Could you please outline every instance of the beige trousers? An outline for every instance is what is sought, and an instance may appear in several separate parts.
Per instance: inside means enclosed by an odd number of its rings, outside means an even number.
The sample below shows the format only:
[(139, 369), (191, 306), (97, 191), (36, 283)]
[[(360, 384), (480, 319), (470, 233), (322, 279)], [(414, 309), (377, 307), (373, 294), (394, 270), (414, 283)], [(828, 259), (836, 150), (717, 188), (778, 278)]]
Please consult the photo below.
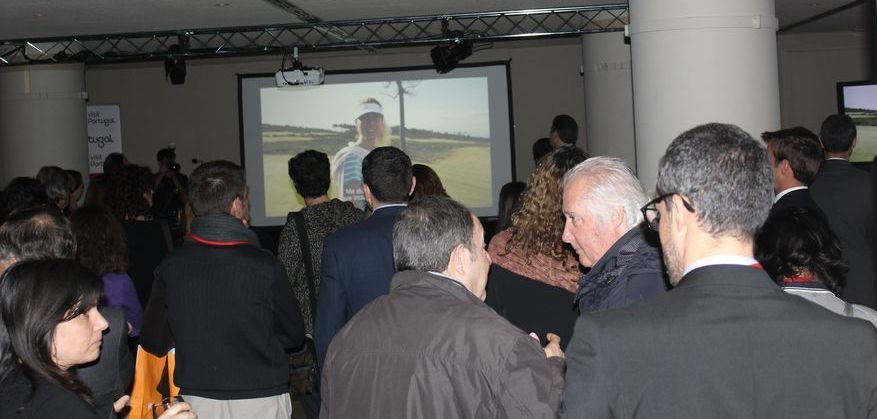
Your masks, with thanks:
[(288, 393), (270, 397), (250, 399), (228, 400), (219, 400), (183, 394), (183, 399), (192, 406), (192, 411), (201, 419), (290, 419), (292, 415), (292, 407), (290, 398)]

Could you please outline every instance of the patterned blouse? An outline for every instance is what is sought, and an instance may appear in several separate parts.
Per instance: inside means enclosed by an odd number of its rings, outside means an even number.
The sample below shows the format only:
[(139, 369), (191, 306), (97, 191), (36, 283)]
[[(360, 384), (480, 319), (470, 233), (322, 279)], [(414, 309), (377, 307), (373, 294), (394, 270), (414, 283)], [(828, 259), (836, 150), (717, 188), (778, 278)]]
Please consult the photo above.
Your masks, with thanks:
[[(333, 199), (323, 203), (302, 209), (311, 257), (315, 277), (314, 289), (319, 292), (322, 252), (325, 238), (332, 233), (357, 222), (363, 219), (363, 213), (349, 202)], [(289, 213), (287, 221), (281, 232), (278, 248), (278, 257), (286, 269), (288, 278), (292, 286), (302, 312), (307, 334), (313, 337), (313, 314), (311, 310), (311, 303), (309, 287), (306, 281), (306, 270), (303, 264), (303, 259), (299, 237), (293, 213)]]

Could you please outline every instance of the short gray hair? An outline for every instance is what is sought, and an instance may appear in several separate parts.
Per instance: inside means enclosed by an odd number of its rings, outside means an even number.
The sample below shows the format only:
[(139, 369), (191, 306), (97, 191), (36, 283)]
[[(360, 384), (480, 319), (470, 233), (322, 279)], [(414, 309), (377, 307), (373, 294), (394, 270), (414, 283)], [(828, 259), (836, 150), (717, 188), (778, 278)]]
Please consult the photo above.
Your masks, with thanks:
[(414, 270), (442, 272), (447, 269), (452, 251), (461, 244), (472, 250), (474, 225), (472, 213), (466, 208), (452, 199), (439, 196), (429, 196), (413, 200), (395, 223), (393, 234), (393, 250), (396, 271)]
[[(677, 193), (685, 196), (695, 209), (699, 224), (704, 231), (715, 237), (727, 235), (750, 241), (769, 214), (773, 197), (773, 181), (769, 158), (765, 145), (738, 127), (730, 124), (710, 123), (693, 128), (679, 135), (669, 146), (664, 156), (660, 159), (656, 186), (658, 194)], [(668, 210), (672, 210), (672, 205), (668, 199)]]
[(576, 198), (583, 201), (584, 207), (589, 213), (602, 221), (608, 221), (611, 212), (606, 211), (607, 207), (621, 207), (624, 213), (628, 229), (634, 227), (644, 221), (640, 208), (648, 201), (648, 197), (639, 181), (627, 165), (620, 159), (609, 157), (600, 156), (588, 159), (571, 169), (563, 178), (563, 187), (576, 180), (582, 178), (588, 185), (587, 191), (584, 195)]

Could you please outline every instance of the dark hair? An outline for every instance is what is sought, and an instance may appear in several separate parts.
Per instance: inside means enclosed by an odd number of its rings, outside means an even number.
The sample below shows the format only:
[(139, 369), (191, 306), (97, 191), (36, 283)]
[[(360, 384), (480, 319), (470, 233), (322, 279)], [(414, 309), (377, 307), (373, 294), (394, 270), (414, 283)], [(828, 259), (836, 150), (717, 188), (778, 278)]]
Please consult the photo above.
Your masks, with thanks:
[(374, 148), (363, 160), (362, 169), (364, 182), (369, 188), (372, 194), (378, 201), (386, 203), (396, 203), (406, 201), (412, 186), (412, 166), (410, 158), (400, 149), (390, 146)]
[(820, 136), (823, 148), (828, 152), (846, 152), (850, 150), (857, 135), (857, 129), (854, 122), (850, 116), (843, 114), (835, 114), (829, 116), (823, 121), (820, 131)]
[(295, 186), (297, 192), (304, 198), (317, 198), (321, 196), (326, 195), (330, 185), (330, 166), (328, 158), (326, 154), (315, 150), (306, 150), (289, 159), (288, 164), (288, 173)]
[(71, 193), (83, 185), (83, 176), (79, 171), (71, 169), (64, 170), (68, 175), (69, 181), (70, 179), (69, 190)]
[(551, 127), (550, 132), (557, 132), (560, 139), (567, 144), (575, 144), (578, 136), (578, 126), (575, 120), (569, 115), (562, 114), (554, 117)]
[(412, 173), (416, 181), (415, 182), (414, 190), (410, 197), (414, 198), (436, 195), (440, 196), (449, 197), (437, 173), (428, 166), (421, 164), (414, 164), (412, 167)]
[(156, 160), (160, 162), (167, 160), (171, 160), (172, 161), (176, 159), (176, 154), (174, 148), (167, 147), (157, 151), (156, 156)]
[(100, 276), (110, 272), (121, 273), (127, 271), (127, 248), (125, 232), (123, 226), (109, 210), (101, 206), (92, 205), (80, 208), (71, 215), (70, 219), (71, 229), (78, 245), (76, 255), (76, 260), (94, 273)]
[(474, 228), (473, 217), (469, 210), (452, 199), (440, 196), (428, 196), (413, 200), (398, 218), (393, 231), (393, 248), (396, 271), (415, 270), (440, 272), (447, 269), (452, 251), (461, 244), (473, 250), (473, 236)]
[(513, 213), (518, 209), (520, 198), (526, 187), (526, 183), (522, 182), (509, 182), (502, 186), (499, 196), (498, 209), (498, 218), (496, 231), (502, 231), (510, 227)]
[(139, 217), (151, 217), (151, 207), (144, 195), (153, 190), (153, 177), (151, 171), (147, 167), (135, 165), (126, 165), (113, 175), (105, 178), (106, 188), (104, 202), (112, 211), (115, 216), (121, 220), (130, 220)]
[(532, 151), (534, 162), (538, 164), (542, 157), (543, 157), (552, 151), (552, 149), (549, 138), (543, 137), (534, 142), (532, 146)]
[[(698, 221), (703, 230), (715, 237), (727, 235), (744, 240), (751, 240), (769, 214), (773, 196), (773, 183), (771, 169), (765, 145), (738, 127), (728, 124), (711, 123), (695, 127), (681, 134), (672, 141), (659, 163), (656, 188), (658, 194), (677, 193), (686, 196), (690, 203), (695, 209)], [(672, 201), (666, 200), (668, 212), (673, 210)]]
[(13, 257), (19, 261), (41, 259), (73, 259), (76, 254), (77, 245), (68, 220), (63, 215), (57, 207), (45, 206), (26, 209), (15, 212), (0, 226), (0, 260), (7, 260)]
[(69, 199), (70, 188), (69, 184), (70, 182), (66, 171), (56, 166), (44, 166), (38, 170), (36, 177), (43, 185), (49, 200), (57, 205), (63, 201)]
[(800, 126), (773, 132), (762, 132), (762, 138), (773, 151), (774, 159), (777, 165), (784, 160), (788, 161), (796, 179), (806, 185), (812, 182), (815, 177), (823, 158), (821, 145), (817, 136), (806, 128)]
[(218, 160), (205, 163), (196, 168), (191, 174), (189, 195), (191, 207), (197, 216), (203, 216), (213, 214), (228, 214), (235, 198), (244, 198), (246, 190), (244, 170), (234, 162)]
[(18, 177), (11, 180), (4, 190), (2, 205), (0, 208), (0, 222), (4, 221), (13, 211), (34, 207), (48, 205), (50, 202), (46, 194), (45, 189), (42, 184), (34, 178), (28, 177)]
[(824, 215), (810, 208), (792, 207), (780, 211), (770, 216), (760, 231), (756, 239), (755, 255), (765, 270), (778, 284), (782, 285), (784, 278), (800, 275), (804, 270), (809, 271), (829, 289), (836, 294), (840, 293), (845, 284), (848, 265), (844, 259), (838, 238), (831, 230)]
[(96, 306), (101, 291), (102, 281), (78, 263), (66, 260), (37, 260), (17, 263), (5, 271), (0, 279), (0, 383), (18, 369), (33, 383), (37, 376), (49, 382), (76, 393), (91, 405), (92, 400), (87, 387), (82, 383), (74, 372), (62, 369), (53, 359), (54, 333), (58, 324), (72, 319)]
[(102, 166), (103, 170), (103, 174), (106, 176), (112, 176), (119, 171), (122, 167), (126, 165), (126, 159), (122, 153), (110, 153), (105, 159)]

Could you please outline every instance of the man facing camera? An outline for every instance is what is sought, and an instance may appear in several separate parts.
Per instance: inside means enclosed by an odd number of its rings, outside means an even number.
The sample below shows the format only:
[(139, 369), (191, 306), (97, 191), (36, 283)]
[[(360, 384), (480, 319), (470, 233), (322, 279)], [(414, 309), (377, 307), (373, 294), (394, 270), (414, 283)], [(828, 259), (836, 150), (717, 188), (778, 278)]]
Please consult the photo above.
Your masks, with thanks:
[(350, 320), (331, 344), (322, 377), (322, 418), (477, 418), (492, 417), (515, 418), (554, 418), (560, 403), (563, 361), (558, 338), (549, 334), (549, 345), (543, 350), (536, 339), (510, 324), (483, 303), (490, 259), (484, 247), (483, 229), (478, 220), (464, 207), (449, 198), (433, 196), (413, 201), (394, 227), (393, 249), (398, 272), (393, 278), (389, 295), (378, 298)]
[(763, 132), (762, 138), (767, 145), (768, 153), (771, 163), (775, 196), (771, 214), (777, 213), (786, 208), (797, 207), (805, 207), (820, 213), (822, 212), (811, 196), (808, 187), (816, 175), (822, 160), (822, 149), (817, 136), (802, 126), (771, 132)]
[(669, 292), (620, 309), (580, 317), (567, 352), (567, 364), (564, 418), (786, 418), (873, 417), (877, 408), (877, 332), (870, 323), (837, 315), (802, 298), (783, 293), (753, 258), (753, 237), (768, 215), (773, 195), (769, 160), (764, 145), (734, 125), (710, 124), (693, 128), (674, 139), (660, 161), (657, 177), (657, 197), (643, 208), (653, 229), (658, 229), (670, 280), (676, 286)]

